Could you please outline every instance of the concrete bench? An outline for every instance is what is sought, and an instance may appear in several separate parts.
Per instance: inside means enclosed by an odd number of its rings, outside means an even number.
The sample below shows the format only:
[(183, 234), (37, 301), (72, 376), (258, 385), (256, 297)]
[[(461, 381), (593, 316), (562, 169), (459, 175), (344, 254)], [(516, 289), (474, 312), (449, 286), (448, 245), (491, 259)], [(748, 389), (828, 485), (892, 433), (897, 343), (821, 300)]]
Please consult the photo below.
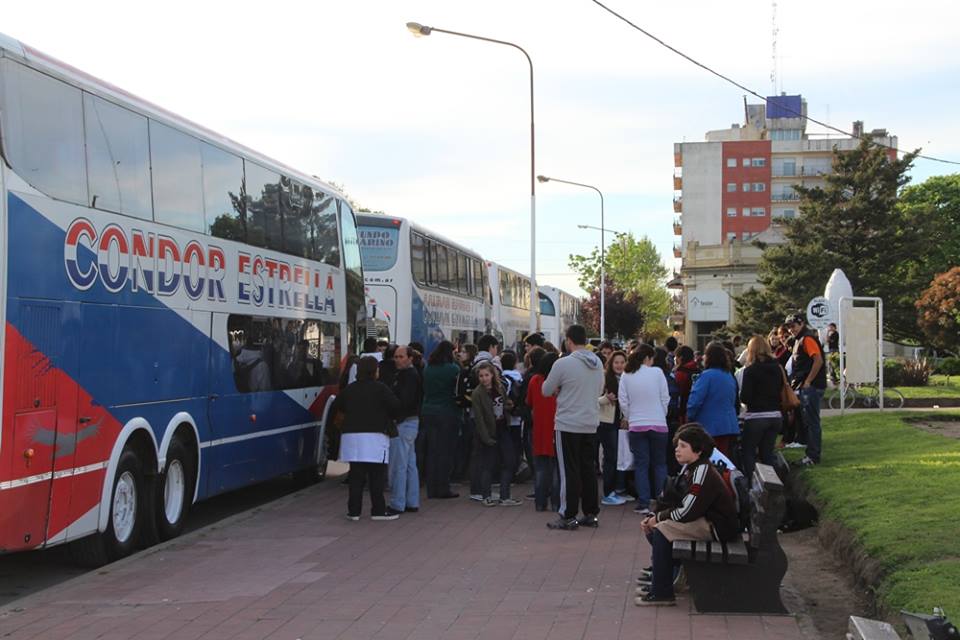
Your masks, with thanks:
[(684, 571), (697, 611), (701, 613), (762, 613), (783, 614), (788, 613), (780, 597), (780, 585), (787, 568), (787, 558), (779, 544), (777, 531), (785, 512), (784, 486), (772, 466), (757, 464), (753, 475), (750, 492), (750, 527), (743, 540), (728, 542), (678, 540), (673, 542), (673, 558), (683, 562)]

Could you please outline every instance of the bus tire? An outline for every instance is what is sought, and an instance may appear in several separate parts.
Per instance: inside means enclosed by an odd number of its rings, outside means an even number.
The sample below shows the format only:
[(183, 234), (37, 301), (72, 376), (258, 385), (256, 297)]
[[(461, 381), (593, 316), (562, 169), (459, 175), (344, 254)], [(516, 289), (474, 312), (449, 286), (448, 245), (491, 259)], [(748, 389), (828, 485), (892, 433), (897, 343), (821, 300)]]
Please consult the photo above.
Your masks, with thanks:
[(169, 540), (181, 534), (192, 502), (193, 489), (195, 481), (195, 457), (179, 437), (174, 437), (170, 444), (166, 457), (165, 467), (156, 484), (155, 512), (156, 526), (160, 540)]
[(147, 508), (150, 503), (142, 461), (131, 447), (123, 451), (119, 459), (111, 492), (110, 507), (107, 528), (103, 534), (108, 556), (113, 560), (119, 559), (131, 554), (136, 548), (139, 542), (143, 523), (147, 517)]
[(146, 507), (150, 502), (142, 463), (134, 450), (128, 446), (122, 452), (118, 462), (110, 494), (109, 513), (106, 530), (77, 540), (70, 545), (70, 556), (77, 564), (88, 567), (97, 567), (129, 555), (135, 550), (139, 542), (143, 523), (146, 517)]

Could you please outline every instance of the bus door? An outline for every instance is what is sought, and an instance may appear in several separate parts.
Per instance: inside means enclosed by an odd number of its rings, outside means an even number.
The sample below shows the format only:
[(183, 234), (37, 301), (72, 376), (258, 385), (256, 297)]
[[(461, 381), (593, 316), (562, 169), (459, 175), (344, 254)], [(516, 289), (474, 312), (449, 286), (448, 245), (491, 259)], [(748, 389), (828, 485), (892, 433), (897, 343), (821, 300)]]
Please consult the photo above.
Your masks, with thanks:
[(17, 326), (21, 330), (11, 354), (16, 361), (7, 370), (8, 401), (12, 401), (13, 428), (9, 478), (13, 486), (7, 490), (3, 530), (10, 533), (10, 539), (1, 542), (8, 550), (37, 547), (66, 526), (65, 515), (57, 513), (69, 504), (69, 495), (59, 496), (54, 503), (54, 471), (72, 468), (75, 443), (78, 436), (76, 421), (76, 388), (63, 372), (65, 350), (61, 331), (64, 321), (62, 304), (28, 301), (21, 301), (18, 309), (9, 310), (19, 315)]

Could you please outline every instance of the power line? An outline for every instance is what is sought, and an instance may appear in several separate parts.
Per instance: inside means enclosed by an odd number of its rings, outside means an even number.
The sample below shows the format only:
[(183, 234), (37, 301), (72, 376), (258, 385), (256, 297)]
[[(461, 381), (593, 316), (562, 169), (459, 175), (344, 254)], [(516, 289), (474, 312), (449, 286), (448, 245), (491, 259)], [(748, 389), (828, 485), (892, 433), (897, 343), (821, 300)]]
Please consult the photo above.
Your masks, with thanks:
[[(596, 4), (611, 14), (664, 47), (695, 65), (759, 99), (766, 101), (766, 97), (725, 75), (700, 62), (672, 46), (597, 0), (591, 0)], [(813, 118), (796, 111), (787, 106), (784, 101), (777, 104), (780, 108), (806, 120), (849, 137), (867, 141), (877, 146), (895, 151), (897, 153), (909, 153), (861, 135), (856, 135)], [(960, 165), (960, 161), (955, 161), (921, 154), (917, 154), (916, 157), (932, 161), (955, 165)]]

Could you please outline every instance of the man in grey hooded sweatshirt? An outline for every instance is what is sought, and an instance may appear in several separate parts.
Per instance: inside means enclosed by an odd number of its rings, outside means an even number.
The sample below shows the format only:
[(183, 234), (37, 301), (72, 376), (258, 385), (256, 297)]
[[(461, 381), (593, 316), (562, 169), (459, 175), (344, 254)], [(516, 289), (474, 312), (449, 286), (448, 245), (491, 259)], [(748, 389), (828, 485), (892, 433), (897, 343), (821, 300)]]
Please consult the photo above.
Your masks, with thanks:
[[(604, 382), (603, 365), (599, 358), (586, 348), (587, 340), (586, 329), (580, 325), (571, 325), (566, 332), (566, 347), (570, 354), (556, 361), (543, 384), (542, 393), (546, 396), (557, 395), (557, 408), (555, 420), (557, 458), (560, 469), (560, 499), (559, 519), (546, 525), (551, 529), (572, 530), (582, 526), (598, 527), (599, 500), (595, 464), (597, 448), (597, 430), (599, 423), (599, 409), (597, 398), (602, 395)], [(583, 518), (577, 518), (582, 500)]]

